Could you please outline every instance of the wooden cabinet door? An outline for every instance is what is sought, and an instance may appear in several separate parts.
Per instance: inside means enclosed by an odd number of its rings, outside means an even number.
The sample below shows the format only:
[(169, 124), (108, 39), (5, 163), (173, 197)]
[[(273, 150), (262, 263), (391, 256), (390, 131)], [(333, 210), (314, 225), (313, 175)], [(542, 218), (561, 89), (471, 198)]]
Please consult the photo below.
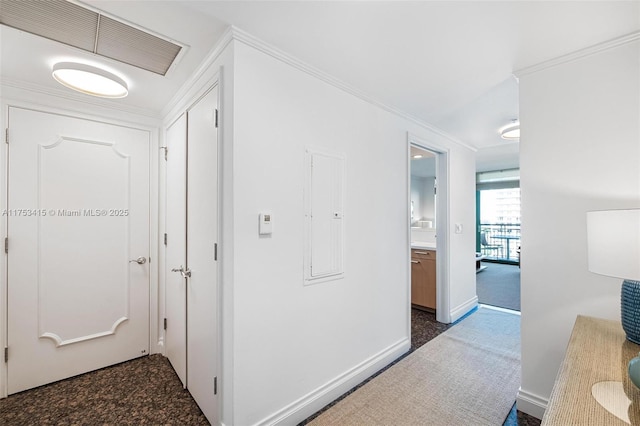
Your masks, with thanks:
[(436, 310), (436, 263), (435, 259), (429, 259), (427, 260), (421, 260), (421, 264), (424, 271), (425, 279), (423, 283), (424, 300), (423, 306)]
[(436, 310), (436, 262), (435, 251), (420, 251), (414, 250), (412, 253), (412, 274), (411, 297), (411, 303), (420, 306)]
[(415, 305), (420, 305), (421, 307), (424, 303), (424, 286), (423, 284), (426, 280), (426, 272), (423, 267), (420, 259), (411, 258), (412, 265), (411, 288), (411, 303)]

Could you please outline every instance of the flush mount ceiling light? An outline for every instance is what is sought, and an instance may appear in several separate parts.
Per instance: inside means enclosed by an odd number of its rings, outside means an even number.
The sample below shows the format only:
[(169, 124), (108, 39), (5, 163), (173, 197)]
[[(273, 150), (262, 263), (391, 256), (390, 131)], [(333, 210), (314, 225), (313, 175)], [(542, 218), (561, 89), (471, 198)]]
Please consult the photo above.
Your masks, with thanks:
[(67, 87), (86, 94), (99, 97), (110, 98), (122, 98), (128, 96), (128, 87), (126, 82), (121, 78), (105, 70), (84, 64), (68, 62), (54, 64), (52, 75), (58, 82)]
[(500, 131), (501, 138), (508, 140), (519, 140), (520, 136), (520, 125), (517, 120), (513, 120), (512, 123), (502, 128)]

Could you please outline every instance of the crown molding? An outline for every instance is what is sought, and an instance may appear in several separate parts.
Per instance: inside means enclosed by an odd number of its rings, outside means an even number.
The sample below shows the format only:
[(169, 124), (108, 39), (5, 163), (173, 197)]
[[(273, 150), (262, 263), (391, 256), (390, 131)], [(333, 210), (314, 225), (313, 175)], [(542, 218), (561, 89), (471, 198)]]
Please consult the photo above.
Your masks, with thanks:
[(396, 107), (386, 104), (343, 81), (338, 79), (323, 71), (279, 49), (236, 27), (230, 27), (231, 39), (241, 42), (262, 52), (278, 60), (302, 71), (314, 77), (362, 100), (402, 118), (444, 138), (453, 143), (471, 150), (475, 152), (477, 148), (463, 142), (442, 130), (414, 116), (403, 111)]
[(616, 38), (582, 49), (530, 66), (515, 71), (514, 74), (517, 78), (542, 71), (554, 67), (567, 63), (573, 62), (586, 57), (594, 55), (598, 53), (616, 48), (620, 46), (640, 40), (640, 30), (632, 33)]
[(132, 114), (157, 120), (161, 118), (158, 111), (123, 104), (113, 101), (89, 97), (85, 95), (77, 95), (71, 91), (55, 89), (36, 84), (15, 79), (11, 79), (4, 77), (0, 77), (0, 87), (11, 88), (22, 90), (33, 93), (41, 94), (63, 99), (84, 105), (89, 105), (93, 107), (104, 108)]
[(224, 33), (220, 39), (213, 48), (207, 55), (198, 68), (180, 88), (168, 103), (162, 108), (161, 115), (164, 119), (171, 114), (173, 110), (192, 91), (201, 79), (210, 69), (225, 49), (231, 42), (233, 39), (234, 26), (230, 26)]

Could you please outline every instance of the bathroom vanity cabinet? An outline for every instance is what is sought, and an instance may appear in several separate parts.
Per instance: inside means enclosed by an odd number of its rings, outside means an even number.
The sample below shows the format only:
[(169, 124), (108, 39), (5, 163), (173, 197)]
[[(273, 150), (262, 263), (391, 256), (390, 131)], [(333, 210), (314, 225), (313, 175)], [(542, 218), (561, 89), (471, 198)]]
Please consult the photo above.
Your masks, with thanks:
[(415, 249), (411, 249), (411, 303), (418, 307), (436, 310), (436, 250)]

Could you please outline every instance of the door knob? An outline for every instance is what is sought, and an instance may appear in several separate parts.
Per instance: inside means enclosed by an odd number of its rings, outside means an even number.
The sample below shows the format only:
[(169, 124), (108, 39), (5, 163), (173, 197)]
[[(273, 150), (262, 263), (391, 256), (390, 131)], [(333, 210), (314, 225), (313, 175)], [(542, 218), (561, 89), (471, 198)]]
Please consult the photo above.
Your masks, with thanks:
[(178, 268), (174, 268), (170, 271), (175, 272), (180, 272), (180, 273), (184, 279), (185, 278), (191, 277), (191, 270), (187, 268), (186, 271), (182, 265)]
[(145, 264), (147, 260), (146, 257), (142, 256), (141, 256), (136, 259), (130, 260), (129, 263), (137, 263), (141, 265)]

